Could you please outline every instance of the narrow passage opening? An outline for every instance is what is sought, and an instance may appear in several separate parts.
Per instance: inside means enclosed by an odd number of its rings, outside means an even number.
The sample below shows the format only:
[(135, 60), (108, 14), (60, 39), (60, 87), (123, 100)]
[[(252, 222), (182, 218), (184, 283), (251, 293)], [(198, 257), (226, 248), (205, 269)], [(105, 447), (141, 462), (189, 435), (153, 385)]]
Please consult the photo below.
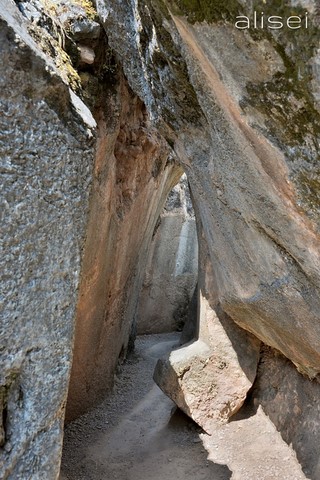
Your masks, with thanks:
[(196, 333), (197, 308), (198, 246), (195, 218), (186, 176), (184, 174), (178, 184), (172, 189), (155, 228), (152, 241), (136, 317), (137, 325), (137, 335), (134, 351), (130, 353), (116, 374), (113, 392), (98, 407), (67, 425), (65, 433), (61, 480), (152, 480), (175, 478), (179, 480), (210, 479), (229, 480), (231, 473), (227, 466), (208, 462), (207, 454), (199, 438), (201, 428), (176, 408), (174, 403), (157, 387), (152, 378), (157, 360), (182, 343), (191, 340)]
[(140, 296), (137, 314), (137, 335), (157, 333), (164, 333), (183, 330), (185, 323), (191, 334), (195, 326), (196, 320), (196, 297), (195, 293), (198, 275), (198, 244), (195, 217), (186, 175), (184, 174), (177, 185), (171, 190), (164, 208), (157, 222), (153, 236), (143, 284)]

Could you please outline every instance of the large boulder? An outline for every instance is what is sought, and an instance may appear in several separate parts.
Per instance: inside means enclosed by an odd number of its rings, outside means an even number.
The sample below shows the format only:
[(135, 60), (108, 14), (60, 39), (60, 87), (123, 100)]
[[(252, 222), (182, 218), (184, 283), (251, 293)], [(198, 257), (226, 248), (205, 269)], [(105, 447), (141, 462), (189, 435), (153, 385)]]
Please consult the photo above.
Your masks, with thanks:
[(154, 379), (160, 388), (188, 415), (208, 433), (212, 433), (218, 423), (225, 422), (241, 408), (254, 381), (260, 356), (260, 341), (251, 334), (242, 329), (234, 323), (215, 301), (215, 291), (210, 260), (203, 235), (199, 235), (200, 245), (199, 297), (198, 302), (198, 338), (170, 353), (169, 357), (158, 361), (154, 375)]
[(74, 322), (80, 278), (81, 256), (85, 236), (94, 153), (93, 145), (95, 122), (88, 109), (63, 80), (54, 64), (41, 51), (28, 33), (19, 10), (10, 2), (0, 2), (1, 17), (0, 24), (0, 115), (2, 251), (0, 257), (2, 307), (0, 328), (1, 348), (0, 399), (0, 477), (15, 480), (30, 478), (34, 480), (56, 479), (59, 473), (64, 417), (72, 355)]

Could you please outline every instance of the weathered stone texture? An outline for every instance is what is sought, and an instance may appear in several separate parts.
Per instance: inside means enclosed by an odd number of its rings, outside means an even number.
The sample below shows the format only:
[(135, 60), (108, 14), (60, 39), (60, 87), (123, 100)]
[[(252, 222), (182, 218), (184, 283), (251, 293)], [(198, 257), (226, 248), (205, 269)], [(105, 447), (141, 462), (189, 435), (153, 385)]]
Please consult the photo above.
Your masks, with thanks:
[[(67, 409), (67, 418), (71, 419), (86, 411), (102, 398), (113, 385), (114, 373), (118, 363), (123, 361), (135, 335), (137, 305), (146, 265), (148, 251), (155, 225), (169, 192), (181, 175), (181, 168), (168, 160), (169, 148), (150, 123), (143, 104), (128, 87), (123, 77), (110, 98), (106, 97), (103, 106), (98, 112), (98, 140), (91, 202), (76, 324), (74, 356)], [(115, 121), (111, 124), (105, 114), (105, 110)]]
[[(171, 16), (162, 2), (146, 2), (145, 11), (123, 3), (99, 0), (98, 7), (112, 46), (119, 54), (131, 86), (141, 96), (163, 132), (173, 145), (177, 155), (187, 172), (195, 204), (199, 205), (199, 213), (207, 241), (217, 287), (217, 296), (224, 310), (233, 320), (265, 342), (281, 351), (312, 378), (320, 372), (319, 288), (320, 282), (319, 236), (313, 221), (319, 218), (319, 204), (316, 193), (311, 209), (303, 195), (302, 174), (317, 178), (318, 128), (319, 115), (309, 88), (307, 76), (297, 77), (301, 60), (307, 58), (312, 65), (312, 47), (316, 30), (310, 31), (311, 50), (299, 49), (297, 41), (285, 37), (270, 39), (262, 35), (253, 39), (250, 34), (238, 32), (232, 24), (213, 23), (192, 25), (180, 16)], [(173, 86), (175, 79), (181, 87), (184, 82), (190, 86), (179, 96)], [(244, 63), (250, 58), (249, 69), (236, 68), (234, 58)], [(222, 38), (226, 39), (223, 49), (215, 46)], [(297, 110), (306, 119), (298, 123)], [(290, 55), (283, 51), (286, 42), (290, 47)], [(271, 59), (272, 67), (266, 67), (266, 57)], [(187, 114), (186, 102), (195, 114)], [(169, 101), (171, 106), (170, 115), (166, 107)], [(251, 105), (248, 98), (258, 100)], [(291, 124), (297, 130), (292, 133)]]
[(168, 358), (159, 360), (155, 370), (154, 378), (159, 387), (188, 415), (192, 418), (209, 434), (213, 432), (219, 422), (225, 422), (241, 408), (255, 379), (260, 350), (260, 342), (252, 335), (238, 327), (222, 310), (215, 300), (215, 288), (213, 275), (207, 248), (204, 237), (200, 233), (200, 257), (198, 315), (198, 338), (185, 346), (173, 351)]
[(159, 218), (153, 236), (137, 312), (137, 334), (144, 334), (168, 332), (182, 328), (188, 316), (189, 306), (197, 282), (198, 270), (198, 250), (196, 226), (190, 197), (185, 175), (169, 194), (165, 207)]
[[(57, 478), (59, 470), (64, 414), (70, 366), (75, 311), (80, 272), (80, 260), (87, 215), (93, 153), (89, 127), (73, 109), (68, 88), (45, 60), (21, 25), (19, 11), (13, 18), (8, 14), (8, 8), (1, 3), (1, 12), (6, 15), (9, 25), (1, 19), (0, 32), (0, 111), (1, 187), (1, 222), (2, 230), (0, 263), (1, 279), (1, 322), (0, 326), (1, 354), (0, 392), (1, 399), (0, 478), (16, 480), (40, 480)], [(77, 109), (87, 110), (78, 98)], [(95, 123), (91, 116), (91, 127)]]

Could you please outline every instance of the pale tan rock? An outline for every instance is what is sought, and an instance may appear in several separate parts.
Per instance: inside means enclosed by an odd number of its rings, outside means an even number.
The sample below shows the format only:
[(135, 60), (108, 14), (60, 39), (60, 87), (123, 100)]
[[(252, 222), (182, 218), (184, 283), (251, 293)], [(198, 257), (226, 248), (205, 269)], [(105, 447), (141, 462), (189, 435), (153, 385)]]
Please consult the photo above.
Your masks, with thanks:
[(94, 63), (95, 59), (95, 53), (93, 49), (85, 45), (78, 45), (78, 47), (80, 55), (80, 61), (83, 63), (88, 64), (90, 65)]
[(212, 307), (209, 300), (213, 295), (212, 274), (210, 264), (205, 263), (208, 258), (204, 254), (206, 246), (202, 238), (201, 245), (201, 255), (199, 285), (199, 339), (172, 352), (167, 360), (159, 360), (155, 370), (154, 378), (159, 387), (188, 415), (208, 433), (213, 431), (217, 422), (224, 422), (240, 409), (255, 378), (259, 358), (260, 342), (252, 335), (239, 328), (216, 304), (216, 310)]
[(198, 276), (198, 246), (195, 217), (188, 210), (192, 209), (187, 184), (186, 175), (174, 188), (157, 223), (151, 245), (137, 312), (137, 334), (144, 334), (168, 332), (181, 329), (188, 316), (189, 305), (194, 292)]
[(240, 409), (253, 382), (259, 357), (259, 343), (244, 333), (230, 321), (229, 328), (234, 330), (234, 335), (238, 337), (248, 337), (247, 350), (242, 352), (243, 357), (250, 356), (252, 364), (245, 371), (242, 367), (231, 341), (223, 325), (213, 310), (206, 304), (206, 300), (202, 299), (201, 307), (206, 311), (206, 320), (208, 329), (210, 333), (210, 345), (199, 339), (171, 353), (168, 360), (159, 360), (155, 372), (154, 378), (159, 387), (188, 415), (203, 428), (209, 434), (217, 421), (225, 421)]

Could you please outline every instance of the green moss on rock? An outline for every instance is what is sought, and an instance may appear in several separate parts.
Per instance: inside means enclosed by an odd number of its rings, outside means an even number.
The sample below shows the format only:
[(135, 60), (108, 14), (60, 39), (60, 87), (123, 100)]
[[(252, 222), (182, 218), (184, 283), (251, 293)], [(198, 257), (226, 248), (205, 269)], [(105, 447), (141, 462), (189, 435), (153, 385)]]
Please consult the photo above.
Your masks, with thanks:
[(319, 113), (315, 108), (312, 100), (308, 91), (306, 91), (305, 85), (301, 85), (296, 79), (288, 77), (286, 74), (279, 73), (274, 76), (272, 80), (267, 82), (247, 85), (247, 98), (242, 102), (242, 106), (250, 105), (263, 113), (267, 121), (267, 126), (272, 136), (278, 140), (283, 148), (297, 146), (302, 146), (308, 139), (320, 137), (320, 117)]
[(296, 183), (299, 188), (300, 192), (300, 197), (307, 206), (309, 211), (309, 213), (317, 215), (320, 202), (320, 170), (313, 172), (304, 171), (299, 174), (296, 180)]
[[(257, 84), (247, 84), (247, 96), (243, 99), (242, 106), (251, 106), (265, 115), (267, 130), (272, 139), (281, 144), (282, 149), (287, 152), (287, 158), (295, 160), (298, 152), (304, 160), (315, 162), (318, 160), (319, 149), (318, 140), (320, 136), (320, 115), (315, 106), (314, 100), (310, 87), (312, 76), (310, 61), (318, 44), (320, 32), (316, 23), (310, 14), (308, 27), (295, 30), (291, 30), (285, 27), (273, 34), (267, 29), (259, 29), (259, 37), (267, 39), (282, 58), (285, 68), (284, 72), (275, 74), (270, 81)], [(292, 7), (289, 1), (279, 3), (277, 0), (271, 0), (264, 4), (255, 0), (252, 8), (260, 14), (263, 10), (265, 17), (276, 14), (286, 19), (292, 15), (299, 15), (304, 18), (306, 11), (300, 7)], [(254, 31), (250, 29), (250, 34), (254, 37)], [(291, 147), (297, 147), (293, 151)]]
[(177, 0), (176, 3), (182, 14), (186, 15), (187, 19), (192, 23), (206, 21), (210, 23), (212, 22), (225, 21), (234, 21), (235, 17), (240, 14), (240, 4), (235, 0)]

